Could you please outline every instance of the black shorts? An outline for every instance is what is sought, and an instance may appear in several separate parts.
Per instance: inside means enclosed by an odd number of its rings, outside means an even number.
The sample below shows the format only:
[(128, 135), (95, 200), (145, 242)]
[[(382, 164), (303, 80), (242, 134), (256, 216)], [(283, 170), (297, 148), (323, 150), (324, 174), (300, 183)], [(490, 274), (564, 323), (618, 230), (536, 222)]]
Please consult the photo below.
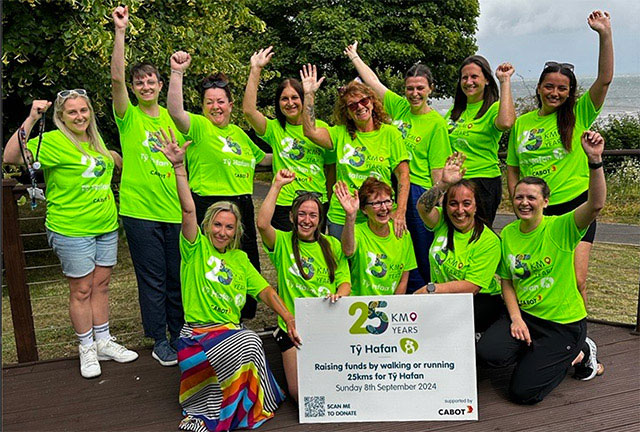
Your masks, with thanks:
[[(544, 209), (544, 215), (557, 216), (565, 214), (577, 208), (588, 199), (588, 191), (585, 191), (577, 197), (569, 201), (560, 204), (550, 205)], [(597, 226), (597, 222), (594, 220), (590, 225), (587, 230), (581, 241), (592, 243), (594, 242)]]
[(274, 332), (273, 331), (273, 336), (279, 348), (281, 353), (287, 351), (295, 346), (289, 337), (287, 333), (278, 326)]

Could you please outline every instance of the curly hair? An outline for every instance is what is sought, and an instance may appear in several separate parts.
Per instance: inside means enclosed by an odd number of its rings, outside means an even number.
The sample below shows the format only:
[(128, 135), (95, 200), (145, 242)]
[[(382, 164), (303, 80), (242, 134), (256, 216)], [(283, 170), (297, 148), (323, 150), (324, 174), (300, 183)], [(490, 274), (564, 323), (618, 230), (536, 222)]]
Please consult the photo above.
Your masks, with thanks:
[(383, 104), (373, 90), (368, 86), (355, 80), (350, 82), (346, 86), (339, 88), (339, 95), (334, 108), (334, 122), (338, 125), (345, 125), (351, 138), (355, 140), (357, 129), (355, 123), (349, 114), (349, 110), (347, 106), (347, 97), (354, 95), (361, 94), (370, 98), (372, 105), (373, 103), (372, 116), (375, 131), (380, 129), (382, 123), (391, 124), (391, 119), (384, 109)]

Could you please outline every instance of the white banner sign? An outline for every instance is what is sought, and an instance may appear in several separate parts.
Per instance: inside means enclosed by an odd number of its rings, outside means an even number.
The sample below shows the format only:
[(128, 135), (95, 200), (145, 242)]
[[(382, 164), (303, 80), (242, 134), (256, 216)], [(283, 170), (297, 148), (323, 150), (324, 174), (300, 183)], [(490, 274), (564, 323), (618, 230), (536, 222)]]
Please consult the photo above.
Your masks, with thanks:
[(304, 342), (297, 356), (299, 391), (299, 418), (301, 423), (334, 422), (447, 420), (478, 420), (473, 315), (473, 299), (471, 294), (436, 294), (438, 295), (346, 297), (333, 304), (318, 298), (296, 298), (296, 326)]

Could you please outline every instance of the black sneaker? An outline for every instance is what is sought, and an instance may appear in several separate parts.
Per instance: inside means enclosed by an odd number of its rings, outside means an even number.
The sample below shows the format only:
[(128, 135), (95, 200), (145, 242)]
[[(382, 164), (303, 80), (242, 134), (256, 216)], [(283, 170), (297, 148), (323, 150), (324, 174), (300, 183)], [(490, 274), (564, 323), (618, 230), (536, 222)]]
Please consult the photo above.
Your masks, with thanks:
[(585, 353), (585, 356), (581, 362), (575, 365), (574, 378), (579, 380), (586, 381), (593, 379), (598, 374), (599, 366), (597, 359), (597, 347), (594, 341), (587, 337), (585, 341), (589, 348), (589, 354)]
[(156, 342), (152, 353), (152, 357), (156, 360), (163, 366), (174, 366), (178, 364), (177, 352), (172, 348), (167, 340), (162, 340), (164, 341)]

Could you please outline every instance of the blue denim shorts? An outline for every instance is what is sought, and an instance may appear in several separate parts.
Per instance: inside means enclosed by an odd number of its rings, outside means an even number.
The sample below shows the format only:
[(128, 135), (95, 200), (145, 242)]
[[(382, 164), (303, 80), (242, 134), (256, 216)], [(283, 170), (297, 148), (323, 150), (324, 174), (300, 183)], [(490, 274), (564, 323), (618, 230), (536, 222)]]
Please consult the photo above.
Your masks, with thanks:
[(67, 277), (74, 278), (80, 278), (86, 276), (94, 271), (96, 265), (104, 267), (113, 267), (117, 262), (118, 238), (118, 230), (96, 236), (80, 237), (69, 237), (46, 229), (49, 246), (51, 246), (61, 262), (63, 274)]

